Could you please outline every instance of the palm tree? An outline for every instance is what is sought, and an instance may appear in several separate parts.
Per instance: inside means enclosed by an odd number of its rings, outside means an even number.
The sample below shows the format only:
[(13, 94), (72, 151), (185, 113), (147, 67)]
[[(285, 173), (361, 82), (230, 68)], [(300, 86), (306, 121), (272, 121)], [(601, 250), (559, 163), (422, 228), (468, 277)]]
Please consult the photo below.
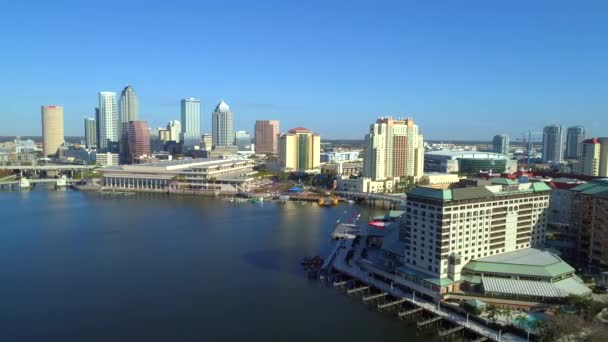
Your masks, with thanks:
[(491, 319), (494, 324), (496, 323), (497, 318), (497, 314), (499, 314), (499, 309), (494, 305), (489, 305), (487, 308), (488, 314), (488, 318)]
[(507, 320), (508, 324), (511, 324), (511, 320), (513, 317), (513, 312), (511, 308), (509, 307), (504, 307), (501, 311), (501, 312), (505, 317)]

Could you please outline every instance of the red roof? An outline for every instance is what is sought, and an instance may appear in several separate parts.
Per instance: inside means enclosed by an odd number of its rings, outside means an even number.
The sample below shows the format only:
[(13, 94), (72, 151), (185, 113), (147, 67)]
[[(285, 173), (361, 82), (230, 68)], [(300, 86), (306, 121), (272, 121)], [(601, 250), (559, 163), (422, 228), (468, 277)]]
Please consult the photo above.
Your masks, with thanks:
[(294, 128), (288, 131), (291, 133), (300, 132), (312, 132), (308, 129), (303, 127), (297, 127), (295, 128)]
[(583, 141), (583, 143), (588, 144), (600, 144), (599, 139), (595, 138), (590, 138), (592, 139), (587, 139)]

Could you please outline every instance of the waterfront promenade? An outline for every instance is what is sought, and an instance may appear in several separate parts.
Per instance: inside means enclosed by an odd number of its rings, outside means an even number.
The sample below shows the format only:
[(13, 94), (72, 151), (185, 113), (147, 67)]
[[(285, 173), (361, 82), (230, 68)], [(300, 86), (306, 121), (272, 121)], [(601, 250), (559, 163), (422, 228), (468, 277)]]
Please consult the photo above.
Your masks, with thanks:
[[(367, 272), (355, 266), (351, 266), (344, 261), (348, 251), (353, 250), (353, 240), (340, 240), (328, 258), (332, 261), (327, 266), (331, 267), (340, 272), (398, 298), (403, 298), (408, 302), (431, 312), (455, 324), (462, 326), (494, 341), (507, 342), (524, 342), (526, 339), (514, 334), (508, 333), (503, 334), (489, 327), (447, 310), (443, 309), (440, 304), (434, 303), (415, 297), (414, 293), (404, 291), (391, 285), (369, 276)], [(363, 244), (359, 244), (354, 249), (353, 264), (357, 264), (355, 260), (359, 260), (363, 249)]]

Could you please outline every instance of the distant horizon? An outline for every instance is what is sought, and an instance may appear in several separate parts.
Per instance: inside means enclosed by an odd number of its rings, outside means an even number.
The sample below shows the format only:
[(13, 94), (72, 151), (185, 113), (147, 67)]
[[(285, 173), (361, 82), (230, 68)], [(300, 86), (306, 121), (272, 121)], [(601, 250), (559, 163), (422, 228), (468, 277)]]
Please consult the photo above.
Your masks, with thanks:
[(108, 0), (98, 4), (61, 0), (57, 2), (8, 2), (0, 15), (0, 34), (6, 54), (0, 67), (5, 81), (0, 84), (0, 135), (41, 135), (40, 108), (44, 104), (64, 106), (66, 135), (82, 135), (84, 117), (93, 117), (99, 91), (117, 92), (129, 83), (139, 97), (140, 115), (153, 129), (180, 118), (180, 99), (193, 96), (201, 101), (202, 133), (211, 132), (211, 111), (223, 98), (234, 112), (234, 129), (252, 132), (255, 120), (274, 119), (281, 121), (281, 132), (301, 125), (328, 139), (361, 139), (379, 116), (412, 117), (427, 140), (488, 140), (497, 134), (507, 133), (514, 141), (530, 131), (539, 132), (547, 125), (584, 126), (589, 137), (607, 135), (608, 47), (604, 42), (608, 32), (608, 2), (518, 1), (500, 3), (477, 0), (442, 4), (377, 1), (330, 2), (315, 0), (298, 3), (270, 0), (255, 2), (237, 0), (200, 2), (177, 0), (167, 3), (150, 3), (139, 0)]

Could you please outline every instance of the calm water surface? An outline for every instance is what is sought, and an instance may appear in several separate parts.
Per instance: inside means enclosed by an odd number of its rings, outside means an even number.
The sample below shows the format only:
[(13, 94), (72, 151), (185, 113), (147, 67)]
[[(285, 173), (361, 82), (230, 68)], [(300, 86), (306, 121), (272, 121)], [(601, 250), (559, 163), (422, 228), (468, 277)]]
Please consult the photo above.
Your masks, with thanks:
[(311, 204), (286, 203), (240, 204), (209, 198), (141, 194), (121, 197), (71, 191), (33, 190), (25, 192), (0, 192), (0, 341), (236, 341), (246, 339), (252, 341), (404, 341), (423, 340), (415, 337), (415, 330), (391, 316), (378, 313), (321, 282), (308, 280), (300, 268), (299, 261), (303, 256), (327, 253), (331, 245), (328, 237), (336, 220), (360, 211), (362, 219), (380, 213), (369, 208), (345, 205), (332, 208), (321, 208)]

